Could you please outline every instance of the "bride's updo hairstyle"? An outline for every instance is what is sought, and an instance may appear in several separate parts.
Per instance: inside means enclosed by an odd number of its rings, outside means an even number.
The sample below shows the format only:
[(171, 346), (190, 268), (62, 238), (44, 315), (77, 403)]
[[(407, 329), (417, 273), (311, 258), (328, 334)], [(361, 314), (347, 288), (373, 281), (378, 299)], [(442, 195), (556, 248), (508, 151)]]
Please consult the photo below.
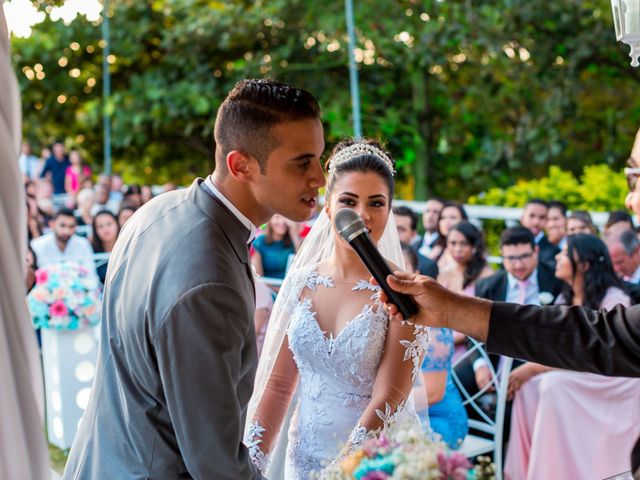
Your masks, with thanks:
[(326, 193), (327, 197), (331, 196), (336, 181), (345, 173), (356, 172), (367, 173), (372, 172), (378, 174), (385, 182), (389, 189), (390, 201), (394, 196), (394, 184), (395, 164), (390, 155), (376, 139), (364, 139), (351, 139), (343, 140), (335, 146), (325, 165), (329, 175), (327, 181)]

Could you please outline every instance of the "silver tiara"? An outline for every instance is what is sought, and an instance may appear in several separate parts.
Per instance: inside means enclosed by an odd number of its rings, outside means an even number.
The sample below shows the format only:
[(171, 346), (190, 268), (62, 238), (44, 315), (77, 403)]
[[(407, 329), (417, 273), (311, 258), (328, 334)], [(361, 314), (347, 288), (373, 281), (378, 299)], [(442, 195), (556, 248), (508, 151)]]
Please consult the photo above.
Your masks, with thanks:
[(385, 165), (393, 176), (395, 173), (394, 166), (392, 161), (386, 153), (376, 146), (364, 143), (356, 143), (341, 150), (331, 159), (328, 170), (329, 174), (332, 174), (335, 166), (352, 159), (367, 154), (378, 157)]

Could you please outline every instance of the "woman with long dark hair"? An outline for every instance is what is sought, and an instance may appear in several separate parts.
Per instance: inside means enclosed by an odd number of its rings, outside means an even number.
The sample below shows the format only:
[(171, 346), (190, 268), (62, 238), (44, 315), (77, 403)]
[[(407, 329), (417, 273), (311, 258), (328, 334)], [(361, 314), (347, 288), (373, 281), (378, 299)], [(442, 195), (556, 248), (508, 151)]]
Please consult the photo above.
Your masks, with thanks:
[[(608, 478), (628, 468), (628, 455), (640, 430), (640, 410), (637, 405), (640, 394), (640, 379), (606, 377), (594, 374), (565, 371), (530, 362), (513, 370), (509, 380), (509, 392), (514, 398), (510, 439), (505, 466), (505, 477), (523, 479), (552, 478)], [(567, 244), (556, 257), (556, 276), (568, 284), (558, 303), (586, 306), (595, 309), (614, 309), (617, 305), (630, 306), (630, 299), (623, 291), (621, 282), (615, 274), (606, 244), (592, 234), (575, 234), (567, 236)], [(558, 348), (564, 348), (561, 337), (557, 342)]]
[(429, 256), (432, 260), (436, 261), (440, 272), (453, 268), (453, 261), (450, 254), (447, 250), (447, 236), (452, 227), (461, 221), (468, 220), (468, 216), (461, 203), (447, 200), (444, 204), (439, 216), (438, 223), (438, 227), (439, 237)]
[(452, 258), (452, 268), (441, 272), (438, 276), (438, 281), (451, 290), (470, 295), (474, 295), (476, 281), (494, 273), (487, 263), (486, 256), (486, 250), (483, 233), (468, 221), (463, 220), (450, 227), (446, 239), (446, 248)]
[[(110, 253), (114, 246), (120, 231), (120, 226), (117, 218), (110, 210), (101, 210), (93, 217), (91, 243), (95, 253)], [(96, 269), (97, 273), (102, 284), (104, 284), (108, 262), (104, 261), (103, 263), (99, 263)]]
[[(446, 240), (446, 251), (451, 259), (451, 267), (438, 275), (438, 282), (455, 292), (470, 296), (475, 296), (475, 287), (477, 280), (494, 274), (493, 270), (488, 266), (486, 258), (486, 250), (483, 233), (468, 221), (462, 220), (450, 227)], [(455, 348), (454, 361), (466, 351), (466, 335), (453, 331)]]

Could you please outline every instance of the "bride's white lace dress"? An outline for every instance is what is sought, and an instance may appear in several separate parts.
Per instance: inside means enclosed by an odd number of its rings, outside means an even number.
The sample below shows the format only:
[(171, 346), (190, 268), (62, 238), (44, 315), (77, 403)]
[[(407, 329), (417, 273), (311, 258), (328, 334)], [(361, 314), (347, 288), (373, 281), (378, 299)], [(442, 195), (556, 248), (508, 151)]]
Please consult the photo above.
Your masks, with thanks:
[[(347, 441), (357, 445), (363, 441), (368, 429), (359, 423), (364, 411), (370, 404), (390, 322), (381, 302), (377, 298), (377, 288), (362, 279), (351, 290), (358, 291), (369, 290), (372, 298), (335, 338), (322, 331), (318, 323), (311, 299), (294, 295), (306, 288), (313, 292), (321, 288), (331, 289), (335, 286), (331, 277), (319, 275), (315, 267), (309, 267), (300, 271), (290, 285), (289, 293), (294, 293), (290, 299), (290, 321), (286, 331), (291, 352), (298, 371), (298, 398), (288, 433), (288, 443), (285, 466), (285, 479), (307, 480), (314, 472), (318, 473), (336, 458)], [(267, 461), (263, 441), (269, 430), (268, 412), (263, 412), (252, 419), (246, 441), (253, 459), (264, 469)], [(403, 341), (405, 352), (401, 362), (412, 364), (412, 377), (416, 374), (428, 342), (428, 335), (425, 329), (406, 325), (414, 335)], [(416, 424), (420, 423), (410, 398), (393, 409), (386, 403), (375, 412), (387, 427), (401, 415), (409, 415)]]

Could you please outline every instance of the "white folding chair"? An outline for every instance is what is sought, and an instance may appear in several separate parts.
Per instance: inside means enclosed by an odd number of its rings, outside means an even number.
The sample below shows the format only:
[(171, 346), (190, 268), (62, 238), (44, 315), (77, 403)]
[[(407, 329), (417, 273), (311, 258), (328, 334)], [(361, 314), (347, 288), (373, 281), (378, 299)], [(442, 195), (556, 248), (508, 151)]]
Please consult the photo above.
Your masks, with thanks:
[[(463, 405), (471, 407), (478, 415), (481, 420), (469, 419), (468, 424), (470, 429), (488, 434), (492, 439), (485, 438), (469, 433), (465, 438), (462, 444), (457, 450), (468, 458), (492, 452), (496, 470), (496, 480), (502, 480), (502, 456), (503, 430), (507, 397), (508, 380), (513, 362), (513, 358), (501, 357), (497, 373), (482, 343), (470, 338), (472, 346), (454, 363), (450, 372), (455, 383), (458, 387), (462, 395)], [(492, 374), (492, 381), (474, 394), (470, 394), (462, 384), (455, 371), (455, 367), (476, 352), (484, 359)], [(481, 407), (478, 402), (479, 398), (493, 385), (497, 395), (497, 402), (495, 415), (492, 419)]]

